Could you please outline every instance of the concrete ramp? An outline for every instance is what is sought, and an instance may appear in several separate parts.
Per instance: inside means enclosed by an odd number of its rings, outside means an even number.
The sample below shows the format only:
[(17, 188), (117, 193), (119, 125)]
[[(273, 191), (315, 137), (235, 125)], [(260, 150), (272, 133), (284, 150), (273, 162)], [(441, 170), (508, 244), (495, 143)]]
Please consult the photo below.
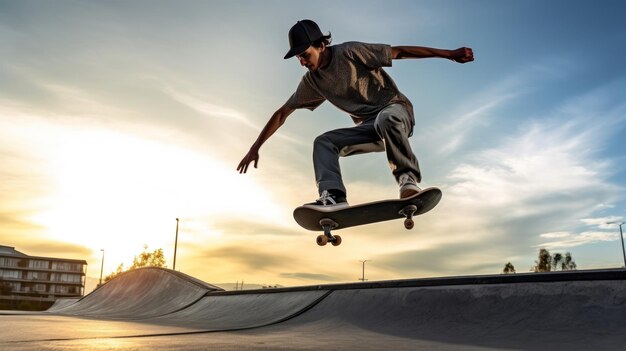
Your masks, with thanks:
[(80, 300), (79, 298), (61, 298), (56, 300), (52, 306), (45, 311), (47, 312), (54, 313), (64, 309)]
[(249, 291), (216, 291), (218, 288), (172, 271), (161, 269), (142, 269), (122, 275), (84, 298), (45, 316), (13, 315), (0, 316), (6, 325), (25, 326), (21, 332), (6, 327), (0, 334), (0, 347), (38, 349), (54, 341), (62, 349), (82, 349), (95, 340), (131, 339), (126, 349), (196, 349), (257, 350), (280, 349), (309, 350), (318, 349), (367, 350), (473, 350), (514, 349), (535, 350), (556, 349), (609, 350), (623, 349), (626, 344), (626, 270), (606, 270), (435, 278), (325, 285)]
[(331, 292), (327, 291), (308, 291), (278, 292), (274, 293), (270, 292), (260, 293), (219, 294), (206, 296), (198, 302), (183, 310), (151, 320), (151, 322), (168, 325), (182, 326), (209, 331), (219, 331), (249, 329), (279, 323), (296, 317), (307, 311), (325, 298)]
[(571, 282), (499, 284), (370, 289), (336, 290), (305, 314), (282, 324), (281, 328), (322, 334), (327, 330), (348, 330), (357, 333), (385, 335), (389, 337), (488, 347), (499, 347), (532, 349), (539, 348), (549, 340), (550, 344), (581, 345), (601, 345), (621, 348), (626, 340), (626, 281), (577, 281)]
[(51, 311), (58, 314), (84, 316), (115, 319), (142, 319), (156, 317), (174, 312), (185, 308), (201, 299), (207, 292), (223, 290), (222, 289), (175, 271), (153, 267), (130, 270), (120, 275), (81, 299), (64, 307), (58, 307)]

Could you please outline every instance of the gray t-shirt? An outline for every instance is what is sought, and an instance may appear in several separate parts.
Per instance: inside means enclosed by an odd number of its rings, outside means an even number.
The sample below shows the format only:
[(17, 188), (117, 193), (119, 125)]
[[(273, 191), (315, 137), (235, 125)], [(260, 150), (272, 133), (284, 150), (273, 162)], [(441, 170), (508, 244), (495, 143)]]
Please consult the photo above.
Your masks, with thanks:
[(413, 120), (413, 108), (411, 102), (400, 92), (392, 79), (382, 68), (392, 66), (391, 46), (383, 44), (371, 44), (356, 42), (348, 42), (327, 47), (332, 51), (332, 59), (328, 66), (313, 72), (307, 72), (303, 77), (295, 93), (287, 100), (286, 105), (294, 109), (305, 108), (314, 110), (326, 100), (350, 115), (356, 123), (375, 118), (382, 109), (391, 104), (399, 103), (405, 105)]

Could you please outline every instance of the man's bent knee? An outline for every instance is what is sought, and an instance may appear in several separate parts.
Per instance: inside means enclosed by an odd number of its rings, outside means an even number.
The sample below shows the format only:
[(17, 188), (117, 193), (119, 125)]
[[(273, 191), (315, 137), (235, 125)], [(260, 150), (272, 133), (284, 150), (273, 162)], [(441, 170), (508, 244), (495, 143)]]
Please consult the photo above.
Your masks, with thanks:
[(410, 116), (404, 107), (399, 105), (391, 105), (380, 112), (375, 121), (375, 127), (380, 136), (387, 134), (386, 131), (400, 131), (407, 135), (411, 135), (412, 124), (409, 120)]
[(332, 150), (336, 153), (338, 152), (338, 148), (332, 138), (329, 134), (329, 132), (327, 132), (315, 138), (313, 145), (314, 152), (317, 150)]

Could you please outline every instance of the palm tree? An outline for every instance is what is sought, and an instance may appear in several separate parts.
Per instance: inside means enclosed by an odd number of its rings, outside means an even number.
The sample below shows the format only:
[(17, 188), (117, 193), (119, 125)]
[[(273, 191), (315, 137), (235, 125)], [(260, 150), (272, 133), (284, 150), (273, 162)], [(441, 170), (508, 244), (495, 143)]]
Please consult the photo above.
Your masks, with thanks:
[[(556, 271), (559, 267), (559, 263), (560, 265), (563, 261), (563, 255), (560, 253), (556, 253), (553, 255), (552, 262), (552, 266), (554, 271)], [(562, 270), (564, 270), (563, 267)]]
[(577, 266), (573, 259), (571, 255), (571, 253), (567, 252), (565, 256), (564, 260), (562, 264), (562, 270), (576, 270)]

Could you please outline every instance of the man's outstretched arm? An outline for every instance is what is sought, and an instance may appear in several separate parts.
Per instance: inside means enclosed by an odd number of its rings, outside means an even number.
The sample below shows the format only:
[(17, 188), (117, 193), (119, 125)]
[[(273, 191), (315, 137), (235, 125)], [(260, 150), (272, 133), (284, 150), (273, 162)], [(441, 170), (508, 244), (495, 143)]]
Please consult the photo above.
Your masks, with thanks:
[(270, 138), (283, 124), (288, 116), (296, 110), (284, 105), (276, 111), (269, 120), (248, 152), (238, 165), (237, 170), (240, 174), (247, 172), (250, 163), (253, 162), (256, 169), (258, 165), (259, 156), (258, 152), (262, 144)]
[(392, 46), (392, 59), (421, 58), (444, 58), (452, 60), (456, 62), (463, 63), (474, 61), (473, 51), (471, 48), (463, 47), (453, 50), (440, 49), (416, 46)]

